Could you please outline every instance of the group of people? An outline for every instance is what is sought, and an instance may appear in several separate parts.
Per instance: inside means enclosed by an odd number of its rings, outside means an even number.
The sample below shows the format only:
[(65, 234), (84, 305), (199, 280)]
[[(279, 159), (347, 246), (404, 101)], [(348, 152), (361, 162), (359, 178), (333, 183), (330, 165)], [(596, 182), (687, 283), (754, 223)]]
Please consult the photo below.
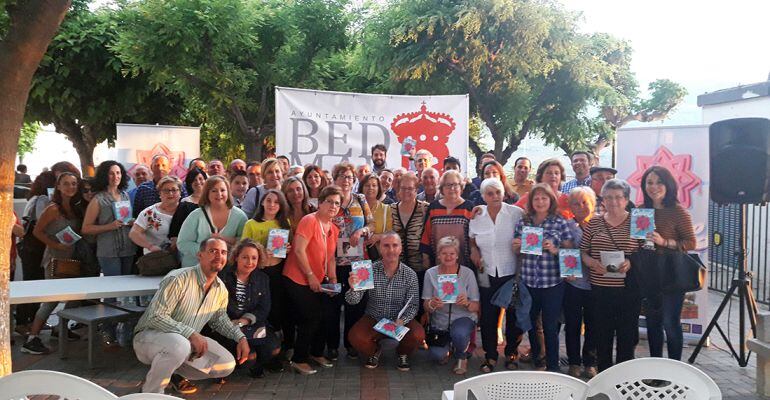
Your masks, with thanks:
[[(511, 179), (491, 152), (479, 158), (478, 178), (465, 178), (459, 160), (449, 156), (438, 170), (430, 153), (421, 149), (410, 157), (409, 168), (387, 168), (387, 147), (376, 144), (371, 150), (372, 165), (337, 164), (329, 171), (315, 165), (294, 166), (283, 156), (252, 163), (234, 159), (227, 169), (220, 160), (192, 160), (183, 182), (169, 174), (170, 160), (157, 154), (149, 166), (137, 165), (131, 170), (136, 187), (127, 191), (129, 176), (122, 164), (109, 160), (98, 165), (94, 178), (83, 178), (70, 163), (58, 163), (34, 180), (25, 218), (32, 227), (22, 249), (27, 252), (29, 235), (45, 248), (37, 259), (23, 258), (24, 280), (49, 278), (47, 265), (60, 259), (82, 260), (84, 275), (131, 275), (137, 254), (164, 251), (177, 255), (182, 268), (170, 271), (134, 329), (133, 347), (139, 360), (151, 366), (143, 387), (144, 392), (162, 392), (169, 383), (181, 394), (196, 391), (190, 380), (228, 376), (237, 364), (247, 362), (252, 376), (283, 368), (284, 359), (295, 372), (308, 375), (333, 366), (342, 345), (348, 358), (362, 360), (366, 368), (379, 367), (383, 320), (408, 330), (396, 347), (398, 370), (410, 370), (410, 356), (421, 347), (439, 364), (450, 364), (454, 374), (465, 374), (480, 329), (484, 359), (480, 368), (485, 373), (498, 368), (498, 328), (504, 315), (504, 368), (517, 370), (520, 361), (531, 362), (537, 370), (559, 371), (559, 332), (563, 323), (570, 375), (590, 377), (614, 364), (633, 358), (638, 340), (638, 321), (644, 300), (651, 356), (662, 356), (664, 331), (670, 358), (680, 359), (683, 339), (679, 318), (685, 293), (639, 289), (634, 277), (644, 269), (628, 260), (646, 241), (630, 237), (630, 187), (612, 168), (595, 166), (591, 153), (577, 152), (570, 157), (575, 178), (567, 182), (564, 165), (556, 158), (541, 162), (530, 180), (532, 164), (526, 157), (517, 158)], [(643, 207), (655, 209), (655, 230), (648, 238), (656, 247), (682, 251), (694, 249), (695, 239), (689, 213), (677, 203), (677, 183), (666, 168), (652, 166), (642, 176)], [(17, 308), (17, 325), (30, 327), (22, 351), (38, 355), (48, 351), (38, 335), (56, 304), (44, 304), (37, 309)], [(558, 250), (571, 248), (582, 252), (582, 278), (560, 276)], [(521, 253), (523, 233), (532, 226), (543, 229), (542, 254)], [(609, 277), (599, 254), (605, 251), (622, 251), (626, 257), (617, 270), (626, 277)], [(289, 230), (286, 258), (267, 251), (272, 230)], [(364, 277), (352, 271), (354, 263), (370, 259), (373, 289), (354, 290)], [(56, 235), (67, 227), (84, 238), (73, 245), (63, 244)], [(454, 276), (456, 298), (444, 298), (444, 276)], [(133, 219), (125, 220), (115, 212), (116, 204), (132, 204)], [(101, 328), (108, 342), (116, 340), (114, 325)], [(528, 332), (531, 350), (519, 349), (524, 332)], [(57, 332), (77, 341), (75, 332)]]

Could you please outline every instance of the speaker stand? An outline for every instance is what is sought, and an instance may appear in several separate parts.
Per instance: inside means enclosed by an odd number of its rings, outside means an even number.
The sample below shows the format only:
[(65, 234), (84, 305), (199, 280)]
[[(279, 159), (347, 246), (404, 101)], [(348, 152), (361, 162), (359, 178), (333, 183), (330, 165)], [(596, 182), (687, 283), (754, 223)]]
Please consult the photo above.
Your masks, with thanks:
[[(746, 205), (742, 205), (741, 249), (735, 253), (738, 257), (739, 276), (732, 281), (730, 288), (727, 292), (696, 347), (688, 360), (692, 365), (705, 344), (712, 330), (716, 327), (722, 337), (727, 344), (733, 357), (737, 360), (740, 367), (746, 367), (748, 363), (751, 353), (747, 352), (746, 319), (747, 314), (751, 327), (752, 335), (756, 339), (756, 318), (758, 310), (751, 285), (751, 274), (747, 272), (746, 257), (745, 225), (746, 217)], [(737, 352), (720, 325), (718, 321), (736, 291), (739, 299), (739, 348)]]

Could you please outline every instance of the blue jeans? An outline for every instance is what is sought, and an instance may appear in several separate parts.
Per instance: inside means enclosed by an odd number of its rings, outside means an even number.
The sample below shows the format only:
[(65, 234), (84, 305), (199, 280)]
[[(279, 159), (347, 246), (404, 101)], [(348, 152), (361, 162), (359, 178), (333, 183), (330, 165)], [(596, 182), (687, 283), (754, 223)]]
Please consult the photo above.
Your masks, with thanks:
[[(547, 288), (534, 288), (526, 286), (532, 298), (532, 304), (530, 315), (533, 326), (536, 326), (538, 315), (542, 314), (542, 323), (544, 332), (547, 370), (552, 371), (559, 371), (559, 321), (561, 314), (565, 287), (566, 283), (562, 282), (557, 285)], [(542, 350), (537, 339), (536, 328), (529, 331), (532, 359), (537, 361)]]
[(453, 356), (456, 359), (468, 359), (470, 355), (467, 350), (470, 343), (471, 336), (474, 330), (476, 325), (474, 321), (467, 317), (462, 317), (452, 322), (449, 329), (450, 337), (450, 343), (443, 347), (435, 346), (429, 346), (429, 354), (430, 358), (437, 361), (443, 359), (450, 349), (450, 345), (454, 349)]
[[(570, 365), (582, 365), (586, 367), (596, 367), (596, 344), (593, 332), (593, 304), (590, 297), (591, 291), (578, 288), (568, 283), (565, 286), (565, 290), (563, 306), (565, 327), (565, 341), (567, 354)], [(585, 325), (585, 337), (582, 348), (582, 357), (581, 354), (581, 326)]]
[(680, 319), (685, 293), (660, 293), (647, 298), (646, 307), (645, 307), (647, 331), (651, 357), (663, 357), (663, 352), (664, 330), (668, 353), (668, 358), (676, 360), (681, 360), (683, 344), (683, 334)]

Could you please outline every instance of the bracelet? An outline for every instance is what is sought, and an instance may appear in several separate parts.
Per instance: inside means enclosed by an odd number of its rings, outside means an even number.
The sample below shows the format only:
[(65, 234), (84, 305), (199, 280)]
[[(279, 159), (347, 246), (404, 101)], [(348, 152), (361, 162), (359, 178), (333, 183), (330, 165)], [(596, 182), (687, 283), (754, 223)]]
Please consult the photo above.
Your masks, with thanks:
[(308, 277), (313, 276), (313, 274), (312, 270), (309, 272), (305, 272), (305, 275)]

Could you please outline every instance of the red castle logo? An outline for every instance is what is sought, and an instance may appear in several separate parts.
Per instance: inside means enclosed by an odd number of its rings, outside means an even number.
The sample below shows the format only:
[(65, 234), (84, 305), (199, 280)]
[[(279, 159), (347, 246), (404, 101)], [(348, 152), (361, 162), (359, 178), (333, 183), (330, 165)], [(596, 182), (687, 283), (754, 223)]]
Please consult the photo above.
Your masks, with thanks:
[[(431, 152), (437, 162), (433, 167), (438, 169), (440, 173), (443, 172), (443, 160), (450, 155), (447, 145), (450, 134), (454, 131), (456, 124), (453, 118), (447, 114), (432, 112), (428, 112), (425, 103), (423, 102), (419, 112), (400, 114), (395, 117), (391, 123), (391, 130), (395, 133), (398, 138), (399, 143), (403, 143), (406, 138), (410, 137), (417, 142), (416, 150), (426, 149)], [(402, 158), (402, 166), (408, 169), (408, 158)]]

